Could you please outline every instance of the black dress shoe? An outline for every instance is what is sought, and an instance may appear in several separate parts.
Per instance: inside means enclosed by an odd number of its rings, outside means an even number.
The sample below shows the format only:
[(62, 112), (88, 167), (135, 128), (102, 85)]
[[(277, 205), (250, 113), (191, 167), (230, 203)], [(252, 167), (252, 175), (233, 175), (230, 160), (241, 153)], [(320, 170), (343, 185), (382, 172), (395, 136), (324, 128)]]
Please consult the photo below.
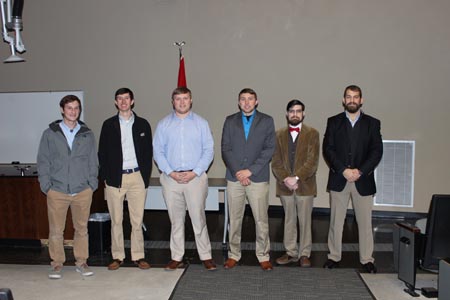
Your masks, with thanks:
[(337, 268), (338, 266), (338, 262), (336, 262), (330, 259), (326, 259), (328, 260), (324, 263), (323, 268), (334, 269), (332, 268)]
[(375, 263), (370, 262), (368, 263), (367, 263), (363, 265), (363, 269), (368, 273), (373, 273), (373, 274), (377, 273), (377, 269), (375, 265), (373, 264)]

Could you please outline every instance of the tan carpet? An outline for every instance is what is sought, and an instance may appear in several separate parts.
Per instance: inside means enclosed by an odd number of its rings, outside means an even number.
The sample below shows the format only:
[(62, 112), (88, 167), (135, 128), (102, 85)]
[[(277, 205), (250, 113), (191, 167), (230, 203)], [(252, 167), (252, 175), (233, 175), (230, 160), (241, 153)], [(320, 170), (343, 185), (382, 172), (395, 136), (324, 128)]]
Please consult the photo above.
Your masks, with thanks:
[(148, 270), (141, 270), (137, 268), (121, 268), (116, 271), (108, 271), (106, 267), (92, 267), (91, 269), (95, 272), (95, 276), (83, 278), (80, 274), (76, 272), (74, 266), (66, 266), (63, 270), (63, 278), (58, 280), (52, 280), (48, 279), (48, 274), (49, 266), (35, 265), (14, 265), (0, 264), (0, 288), (11, 288), (15, 300), (58, 300), (62, 299), (67, 300), (123, 300), (146, 299), (168, 299), (178, 280), (184, 270), (181, 269), (170, 272), (165, 271), (161, 268), (152, 268)]
[[(37, 265), (16, 265), (0, 264), (0, 288), (11, 288), (15, 300), (58, 300), (62, 299), (69, 300), (123, 300), (146, 299), (168, 299), (184, 270), (180, 269), (172, 272), (165, 271), (161, 268), (154, 268), (147, 270), (140, 270), (136, 268), (121, 268), (116, 271), (109, 271), (104, 267), (91, 267), (96, 274), (92, 277), (83, 278), (75, 270), (75, 266), (64, 267), (63, 278), (59, 280), (50, 280), (47, 276), (49, 266)], [(397, 274), (361, 274), (361, 276), (377, 300), (396, 300), (419, 299), (428, 299), (421, 295), (419, 298), (414, 298), (403, 292), (404, 284), (397, 279)], [(437, 287), (437, 275), (431, 274), (418, 274), (416, 287)], [(220, 275), (223, 271), (220, 267), (216, 275)]]
[[(421, 299), (438, 299), (436, 298), (427, 298), (421, 295), (420, 291), (416, 291), (421, 297), (413, 297), (403, 291), (406, 287), (404, 283), (398, 279), (398, 274), (361, 274), (361, 276), (377, 300), (398, 300)], [(432, 287), (437, 288), (437, 274), (417, 274), (416, 281), (416, 288), (427, 287)]]

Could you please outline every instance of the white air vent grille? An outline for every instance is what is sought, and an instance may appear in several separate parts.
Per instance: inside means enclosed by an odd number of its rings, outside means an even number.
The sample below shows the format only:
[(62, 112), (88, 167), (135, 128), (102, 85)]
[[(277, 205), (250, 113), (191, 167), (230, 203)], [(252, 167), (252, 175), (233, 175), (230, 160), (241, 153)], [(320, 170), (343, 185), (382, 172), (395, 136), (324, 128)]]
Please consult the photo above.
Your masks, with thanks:
[(409, 207), (413, 207), (414, 175), (414, 171), (415, 141), (383, 140), (383, 157), (375, 172), (375, 178), (377, 186), (377, 192), (374, 199), (374, 204), (378, 206), (388, 206)]

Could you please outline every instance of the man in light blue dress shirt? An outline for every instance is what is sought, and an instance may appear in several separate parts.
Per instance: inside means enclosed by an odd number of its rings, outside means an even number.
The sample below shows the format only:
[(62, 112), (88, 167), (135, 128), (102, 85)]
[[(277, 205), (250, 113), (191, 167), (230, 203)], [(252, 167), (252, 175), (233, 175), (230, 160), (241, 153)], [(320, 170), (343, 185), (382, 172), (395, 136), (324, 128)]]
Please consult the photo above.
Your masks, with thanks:
[(171, 222), (171, 236), (170, 240), (171, 260), (164, 269), (173, 270), (183, 265), (183, 259), (185, 248), (185, 226), (186, 206), (189, 211), (195, 237), (196, 244), (199, 256), (207, 270), (215, 270), (216, 266), (211, 255), (211, 246), (206, 223), (205, 206), (208, 189), (208, 180), (206, 172), (213, 159), (214, 153), (214, 141), (207, 121), (191, 111), (192, 105), (191, 91), (185, 87), (179, 87), (173, 91), (172, 98), (173, 112), (164, 118), (158, 123), (153, 141), (154, 159), (161, 173), (160, 179), (163, 194)]

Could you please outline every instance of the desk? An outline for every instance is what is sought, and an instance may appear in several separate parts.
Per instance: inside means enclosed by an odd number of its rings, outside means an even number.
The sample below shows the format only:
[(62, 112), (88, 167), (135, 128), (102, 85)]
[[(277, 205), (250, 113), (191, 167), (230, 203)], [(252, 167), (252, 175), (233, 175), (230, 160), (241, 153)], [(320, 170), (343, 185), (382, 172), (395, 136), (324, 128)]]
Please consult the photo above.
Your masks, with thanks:
[[(35, 240), (44, 239), (48, 239), (49, 231), (46, 195), (41, 192), (35, 164), (22, 164), (18, 165), (6, 164), (0, 164), (0, 239), (31, 239)], [(90, 212), (93, 213), (106, 211), (107, 207), (103, 192), (103, 183), (99, 181), (99, 186), (98, 190), (94, 192)], [(73, 239), (74, 232), (70, 210), (67, 215), (64, 236), (65, 239)]]
[[(206, 200), (205, 211), (219, 211), (219, 192), (224, 192), (224, 209), (225, 213), (224, 220), (223, 246), (226, 247), (227, 241), (226, 242), (228, 227), (228, 214), (227, 191), (226, 189), (227, 185), (227, 181), (222, 178), (208, 178), (208, 195)], [(167, 210), (167, 209), (162, 193), (162, 188), (160, 183), (159, 178), (151, 178), (147, 192), (146, 202), (145, 205), (145, 209), (152, 210)]]

